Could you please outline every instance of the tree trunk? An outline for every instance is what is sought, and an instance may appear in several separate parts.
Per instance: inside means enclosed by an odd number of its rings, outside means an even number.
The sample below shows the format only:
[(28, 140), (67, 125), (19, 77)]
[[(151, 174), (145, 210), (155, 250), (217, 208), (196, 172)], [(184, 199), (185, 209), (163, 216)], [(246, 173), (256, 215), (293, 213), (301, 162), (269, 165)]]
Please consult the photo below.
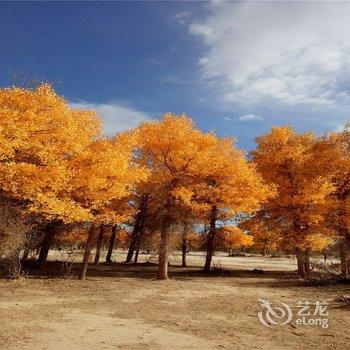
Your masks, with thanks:
[(137, 241), (135, 247), (135, 255), (133, 264), (136, 265), (138, 261), (139, 253), (141, 244), (142, 232), (141, 230), (138, 235)]
[(185, 267), (187, 267), (186, 257), (187, 251), (187, 243), (186, 238), (183, 238), (182, 243), (182, 265), (180, 266)]
[(139, 253), (140, 248), (138, 247), (137, 246), (135, 253), (134, 261), (133, 264), (136, 265), (138, 261)]
[(299, 277), (304, 279), (306, 276), (305, 266), (304, 261), (304, 257), (303, 252), (299, 249), (297, 249), (296, 254), (297, 259), (298, 273)]
[(46, 263), (48, 255), (50, 248), (53, 244), (56, 233), (57, 227), (59, 226), (59, 222), (57, 221), (52, 221), (45, 226), (45, 234), (42, 243), (41, 243), (39, 256), (37, 262), (37, 268), (42, 269), (43, 269)]
[(209, 272), (211, 267), (212, 258), (214, 250), (215, 239), (216, 233), (216, 229), (217, 211), (217, 207), (213, 205), (211, 212), (210, 222), (210, 226), (209, 231), (207, 235), (206, 250), (206, 259), (205, 264), (203, 270), (205, 272)]
[(114, 246), (115, 242), (116, 235), (117, 225), (114, 225), (112, 228), (112, 232), (109, 243), (108, 251), (106, 257), (106, 262), (110, 264), (112, 263), (112, 259), (111, 259)]
[(298, 274), (300, 278), (304, 279), (308, 279), (310, 275), (310, 271), (309, 254), (309, 250), (303, 251), (299, 248), (297, 248), (296, 251), (297, 262), (298, 268)]
[(102, 246), (104, 234), (104, 225), (100, 225), (100, 230), (97, 243), (95, 256), (94, 263), (96, 265), (100, 264), (99, 263), (99, 260)]
[(307, 249), (304, 254), (304, 262), (305, 266), (306, 278), (309, 279), (310, 277), (310, 253), (309, 249)]
[(91, 251), (95, 233), (95, 226), (92, 224), (90, 228), (89, 232), (85, 246), (85, 248), (83, 260), (83, 264), (80, 276), (80, 280), (84, 280), (85, 279), (89, 261)]
[(137, 214), (132, 234), (128, 252), (125, 262), (129, 264), (132, 260), (134, 252), (137, 247), (138, 241), (140, 237), (139, 237), (142, 233), (144, 228), (144, 224), (147, 207), (148, 195), (144, 195), (141, 199), (139, 210)]
[(344, 278), (350, 278), (350, 231), (345, 220), (344, 219), (350, 215), (349, 210), (347, 206), (347, 201), (350, 200), (350, 190), (347, 190), (341, 194), (339, 198), (342, 202), (341, 215), (341, 222), (339, 231), (340, 237), (340, 251), (341, 269), (341, 273)]
[(186, 267), (187, 265), (186, 259), (187, 249), (187, 224), (185, 223), (184, 225), (182, 237), (182, 267)]
[(165, 224), (162, 229), (161, 232), (159, 251), (159, 263), (158, 268), (157, 279), (167, 279), (168, 277), (168, 239), (169, 241), (168, 229), (169, 227)]
[(346, 235), (345, 235), (341, 237), (340, 244), (340, 252), (341, 268), (341, 272), (342, 276), (346, 278), (349, 277), (350, 273), (350, 236)]
[(132, 234), (127, 255), (125, 262), (128, 263), (130, 263), (132, 260), (136, 244), (137, 237), (138, 233), (137, 231), (137, 227), (136, 222), (132, 233)]

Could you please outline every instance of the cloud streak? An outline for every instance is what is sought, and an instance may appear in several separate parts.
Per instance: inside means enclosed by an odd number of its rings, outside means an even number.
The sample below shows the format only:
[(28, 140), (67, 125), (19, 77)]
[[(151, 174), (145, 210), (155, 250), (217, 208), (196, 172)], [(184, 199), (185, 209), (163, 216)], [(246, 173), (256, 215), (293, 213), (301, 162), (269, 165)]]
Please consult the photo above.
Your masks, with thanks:
[(122, 131), (130, 129), (147, 120), (151, 119), (151, 116), (147, 113), (136, 109), (127, 105), (113, 102), (107, 103), (92, 103), (85, 101), (79, 101), (70, 103), (71, 107), (75, 108), (84, 109), (92, 109), (96, 110), (103, 120), (104, 129), (104, 133), (109, 136)]
[(243, 115), (238, 118), (238, 121), (243, 122), (259, 121), (263, 120), (263, 117), (261, 115), (249, 114), (245, 114), (247, 115)]

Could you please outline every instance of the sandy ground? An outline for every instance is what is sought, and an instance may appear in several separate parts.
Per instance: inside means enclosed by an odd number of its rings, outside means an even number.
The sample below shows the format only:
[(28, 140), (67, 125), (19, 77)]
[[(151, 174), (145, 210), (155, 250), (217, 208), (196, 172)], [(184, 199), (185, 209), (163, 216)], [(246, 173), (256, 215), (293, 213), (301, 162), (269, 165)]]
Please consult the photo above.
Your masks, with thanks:
[[(154, 280), (155, 266), (142, 264), (135, 266), (117, 264), (93, 266), (89, 267), (88, 278), (84, 283), (74, 279), (47, 278), (58, 263), (49, 265), (48, 270), (40, 275), (9, 282), (0, 279), (0, 349), (183, 349), (349, 349), (350, 309), (341, 307), (333, 301), (338, 292), (350, 294), (350, 286), (311, 287), (293, 278), (294, 263), (292, 259), (245, 257), (230, 258), (217, 256), (222, 266), (231, 270), (226, 273), (203, 274), (198, 267), (202, 260), (202, 255), (192, 255), (189, 260), (191, 267), (185, 269), (173, 266), (170, 270), (171, 279), (166, 281)], [(295, 316), (290, 324), (268, 327), (261, 324), (256, 314), (262, 309), (259, 303), (259, 297), (274, 302), (281, 301), (291, 306), (295, 314), (298, 300), (321, 301), (325, 300), (330, 303), (328, 321), (330, 326), (326, 329), (316, 326), (296, 325)], [(261, 275), (248, 270), (263, 268), (265, 272)], [(120, 252), (114, 256), (121, 261), (124, 256)], [(142, 256), (142, 260), (151, 260), (147, 256)], [(179, 257), (173, 257), (174, 265)]]

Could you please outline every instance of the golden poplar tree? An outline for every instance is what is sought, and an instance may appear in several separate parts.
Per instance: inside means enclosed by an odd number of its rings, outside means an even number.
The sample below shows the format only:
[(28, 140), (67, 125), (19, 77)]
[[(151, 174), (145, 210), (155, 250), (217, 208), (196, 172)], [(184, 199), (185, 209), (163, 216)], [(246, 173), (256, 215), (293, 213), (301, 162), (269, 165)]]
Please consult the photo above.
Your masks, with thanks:
[(343, 277), (349, 277), (350, 273), (350, 125), (348, 124), (342, 131), (331, 133), (319, 138), (317, 144), (318, 144), (319, 158), (323, 160), (323, 169), (327, 169), (331, 174), (334, 187), (334, 191), (331, 196), (333, 206), (329, 208), (328, 219), (328, 226), (336, 231), (340, 249), (341, 270)]
[(46, 220), (47, 240), (44, 239), (38, 262), (40, 267), (46, 259), (55, 229), (63, 222), (81, 221), (89, 219), (89, 212), (70, 196), (70, 183), (72, 176), (70, 163), (73, 158), (83, 153), (93, 139), (99, 137), (100, 131), (100, 120), (93, 111), (76, 110), (71, 108), (66, 100), (56, 94), (51, 86), (43, 84), (34, 89), (10, 88), (0, 90), (0, 195), (1, 204), (6, 205), (10, 202), (20, 209), (27, 220), (35, 214), (36, 220)]
[(79, 220), (89, 218), (88, 212), (68, 194), (72, 175), (70, 168), (71, 159), (82, 154), (94, 138), (98, 137), (100, 130), (100, 122), (95, 112), (71, 109), (66, 100), (56, 94), (50, 85), (43, 84), (36, 89), (9, 88), (0, 90), (0, 111), (1, 115), (0, 126), (0, 189), (2, 198), (9, 198), (20, 202), (29, 211), (36, 212), (50, 219)]
[[(250, 214), (258, 210), (262, 202), (266, 201), (269, 196), (273, 196), (274, 192), (269, 186), (267, 186), (253, 164), (247, 161), (243, 152), (237, 148), (233, 139), (229, 138), (215, 138), (214, 143), (201, 154), (201, 163), (197, 169), (198, 175), (200, 180), (192, 188), (191, 200), (194, 207), (209, 225), (209, 228), (206, 239), (206, 259), (204, 267), (204, 271), (210, 271), (212, 259), (216, 244), (217, 239), (218, 229), (226, 221), (235, 219), (238, 223), (240, 217), (244, 215)], [(228, 230), (226, 234), (230, 233), (234, 235), (235, 230)]]
[[(139, 127), (138, 131), (140, 143), (140, 162), (150, 168), (151, 173), (148, 182), (150, 196), (149, 213), (157, 223), (160, 234), (159, 263), (158, 278), (167, 278), (169, 237), (170, 227), (176, 223), (183, 221), (183, 212), (192, 211), (201, 220), (210, 221), (211, 225), (209, 240), (215, 237), (216, 231), (216, 223), (220, 215), (225, 218), (233, 216), (241, 212), (249, 212), (258, 208), (261, 200), (265, 199), (269, 191), (263, 184), (253, 165), (249, 164), (245, 159), (242, 152), (236, 149), (231, 139), (219, 139), (214, 133), (204, 133), (196, 128), (192, 120), (185, 115), (179, 116), (166, 113), (161, 121), (153, 121), (145, 123)], [(214, 244), (209, 241), (208, 256), (207, 261), (210, 265)]]
[(274, 127), (269, 133), (256, 138), (257, 148), (252, 154), (253, 160), (265, 181), (276, 188), (277, 195), (269, 200), (252, 220), (263, 223), (263, 227), (280, 236), (280, 243), (283, 248), (296, 252), (297, 258), (299, 275), (304, 278), (309, 274), (309, 255), (310, 251), (323, 248), (330, 242), (333, 232), (326, 224), (327, 213), (332, 206), (332, 201), (330, 196), (334, 190), (331, 173), (325, 166), (324, 156), (320, 150), (315, 136), (311, 133), (298, 134), (291, 127)]
[(131, 134), (125, 133), (116, 136), (113, 140), (105, 139), (100, 139), (92, 142), (87, 149), (85, 153), (80, 156), (75, 158), (71, 164), (74, 175), (71, 184), (71, 196), (85, 209), (89, 211), (91, 225), (86, 244), (83, 262), (83, 267), (80, 277), (83, 280), (85, 277), (96, 226), (105, 225), (114, 225), (127, 221), (133, 213), (132, 208), (127, 204), (131, 193), (138, 182), (146, 179), (148, 175), (147, 169), (137, 165), (134, 160), (134, 149), (136, 145), (136, 138)]
[[(48, 220), (52, 231), (54, 222), (76, 223), (81, 222), (91, 225), (90, 238), (96, 224), (105, 223), (118, 223), (129, 217), (126, 199), (135, 183), (147, 176), (147, 171), (133, 163), (136, 138), (131, 133), (124, 133), (117, 136), (112, 140), (104, 139), (100, 133), (100, 121), (95, 111), (85, 111), (71, 108), (66, 100), (56, 94), (50, 85), (44, 84), (35, 89), (8, 88), (0, 90), (0, 110), (2, 117), (0, 121), (0, 195), (2, 201), (15, 201), (27, 215), (34, 213)], [(52, 239), (50, 234), (51, 239), (46, 242), (42, 256), (45, 261)], [(87, 267), (87, 262), (85, 253), (84, 261)], [(86, 276), (84, 271), (82, 277)]]

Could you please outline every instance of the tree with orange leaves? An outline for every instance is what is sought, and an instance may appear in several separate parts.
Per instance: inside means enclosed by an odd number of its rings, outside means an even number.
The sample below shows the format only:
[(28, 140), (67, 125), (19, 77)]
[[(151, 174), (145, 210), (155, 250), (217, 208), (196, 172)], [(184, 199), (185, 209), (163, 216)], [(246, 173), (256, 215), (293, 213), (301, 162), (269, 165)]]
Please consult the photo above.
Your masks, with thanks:
[(39, 266), (45, 261), (56, 228), (64, 222), (80, 221), (89, 219), (89, 212), (72, 197), (70, 192), (72, 175), (71, 166), (71, 160), (82, 154), (94, 138), (98, 137), (100, 133), (100, 121), (95, 112), (91, 111), (78, 110), (71, 108), (66, 100), (56, 94), (51, 86), (43, 84), (34, 89), (10, 88), (0, 90), (0, 109), (1, 113), (0, 128), (0, 198), (1, 204), (14, 203), (20, 208), (27, 218), (34, 215), (42, 220), (46, 220), (46, 232), (39, 258)]
[(206, 221), (209, 225), (206, 242), (206, 259), (204, 267), (204, 271), (209, 272), (211, 267), (212, 259), (215, 248), (215, 242), (217, 237), (219, 224), (234, 219), (238, 222), (240, 216), (252, 213), (259, 209), (262, 202), (266, 201), (268, 197), (273, 196), (274, 192), (270, 187), (266, 185), (253, 164), (248, 162), (245, 157), (243, 152), (236, 147), (234, 140), (227, 138), (216, 138), (215, 143), (202, 154), (203, 165), (200, 171), (201, 177), (201, 181), (194, 186), (192, 200), (197, 208), (206, 219)]
[[(0, 90), (0, 109), (2, 116), (0, 124), (0, 195), (3, 202), (15, 200), (28, 215), (33, 213), (48, 220), (48, 239), (44, 241), (39, 257), (41, 262), (45, 262), (57, 225), (64, 223), (86, 222), (91, 224), (90, 238), (96, 224), (105, 223), (118, 223), (129, 217), (130, 213), (127, 209), (127, 198), (134, 184), (147, 176), (147, 171), (133, 164), (133, 152), (136, 140), (132, 134), (125, 133), (117, 136), (112, 140), (102, 138), (100, 131), (100, 121), (95, 111), (78, 110), (71, 108), (66, 100), (56, 94), (50, 85), (44, 84), (35, 89), (27, 89), (13, 88)], [(84, 268), (87, 266), (85, 253)]]
[(218, 240), (217, 244), (221, 246), (222, 248), (230, 251), (236, 249), (244, 247), (250, 247), (253, 243), (253, 236), (248, 234), (236, 226), (231, 225), (227, 225), (217, 229), (217, 240)]
[(123, 222), (129, 219), (133, 211), (128, 204), (129, 197), (134, 186), (139, 182), (146, 179), (148, 172), (146, 168), (138, 166), (134, 161), (134, 148), (136, 145), (136, 138), (127, 132), (116, 136), (113, 140), (101, 139), (92, 142), (87, 149), (86, 153), (81, 156), (74, 159), (72, 166), (74, 170), (74, 175), (72, 183), (72, 196), (85, 208), (86, 208), (91, 216), (91, 227), (87, 239), (83, 262), (83, 267), (80, 278), (84, 279), (86, 274), (90, 253), (95, 232), (95, 226), (108, 224), (113, 225)]
[(350, 275), (350, 123), (344, 129), (338, 132), (334, 132), (319, 138), (317, 143), (319, 158), (323, 160), (322, 168), (330, 173), (334, 187), (334, 191), (331, 195), (332, 205), (329, 209), (328, 215), (327, 226), (335, 230), (339, 242), (341, 266), (341, 271), (343, 276), (348, 278)]
[(330, 172), (324, 165), (323, 154), (319, 150), (316, 138), (312, 133), (297, 134), (291, 127), (275, 127), (267, 134), (257, 137), (257, 149), (251, 153), (253, 160), (265, 181), (276, 188), (277, 195), (265, 203), (263, 207), (251, 220), (261, 224), (272, 232), (278, 233), (281, 238), (279, 243), (286, 249), (292, 250), (297, 254), (299, 276), (303, 278), (308, 277), (309, 271), (309, 255), (312, 250), (324, 248), (331, 240), (333, 232), (325, 223), (327, 213), (333, 204), (329, 196), (335, 190)]
[(340, 254), (343, 277), (350, 277), (350, 122), (336, 137), (337, 141), (335, 145), (339, 155), (336, 159), (336, 168), (334, 180), (336, 189), (335, 193), (335, 197), (337, 201), (337, 209), (336, 214), (338, 225), (337, 230), (340, 240)]
[(139, 160), (140, 164), (148, 166), (151, 174), (145, 187), (144, 191), (150, 195), (148, 207), (148, 215), (157, 223), (160, 234), (159, 255), (159, 270), (157, 276), (160, 280), (168, 277), (168, 264), (169, 236), (171, 226), (181, 219), (181, 214), (186, 206), (191, 207), (191, 202), (188, 196), (194, 183), (199, 182), (200, 172), (203, 165), (202, 152), (208, 147), (215, 143), (216, 137), (212, 134), (206, 134), (197, 129), (187, 116), (177, 116), (166, 113), (161, 121), (152, 121), (144, 123), (137, 129), (140, 153)]
[(27, 211), (39, 213), (50, 220), (57, 219), (68, 221), (88, 219), (90, 214), (70, 195), (70, 182), (72, 177), (71, 166), (71, 160), (83, 153), (94, 138), (98, 137), (100, 130), (100, 122), (96, 115), (93, 111), (76, 110), (69, 107), (68, 102), (56, 94), (50, 85), (43, 84), (36, 89), (9, 88), (0, 90), (0, 109), (2, 117), (0, 121), (0, 192), (1, 198), (8, 198), (17, 200), (26, 207)]
[(149, 213), (159, 225), (160, 236), (159, 263), (158, 278), (162, 279), (167, 278), (168, 260), (169, 233), (171, 226), (183, 220), (183, 214), (186, 210), (191, 211), (199, 218), (205, 220), (210, 219), (211, 229), (208, 239), (208, 249), (206, 269), (210, 268), (211, 258), (214, 247), (212, 240), (216, 233), (216, 223), (220, 215), (228, 219), (241, 212), (249, 212), (258, 208), (260, 203), (269, 193), (268, 189), (262, 182), (253, 165), (248, 164), (244, 157), (242, 152), (236, 149), (231, 139), (221, 139), (211, 132), (206, 134), (196, 128), (192, 120), (186, 116), (178, 116), (166, 113), (161, 121), (153, 121), (142, 124), (138, 130), (140, 146), (140, 162), (150, 168), (151, 175), (148, 180), (149, 192), (151, 197), (149, 203)]

